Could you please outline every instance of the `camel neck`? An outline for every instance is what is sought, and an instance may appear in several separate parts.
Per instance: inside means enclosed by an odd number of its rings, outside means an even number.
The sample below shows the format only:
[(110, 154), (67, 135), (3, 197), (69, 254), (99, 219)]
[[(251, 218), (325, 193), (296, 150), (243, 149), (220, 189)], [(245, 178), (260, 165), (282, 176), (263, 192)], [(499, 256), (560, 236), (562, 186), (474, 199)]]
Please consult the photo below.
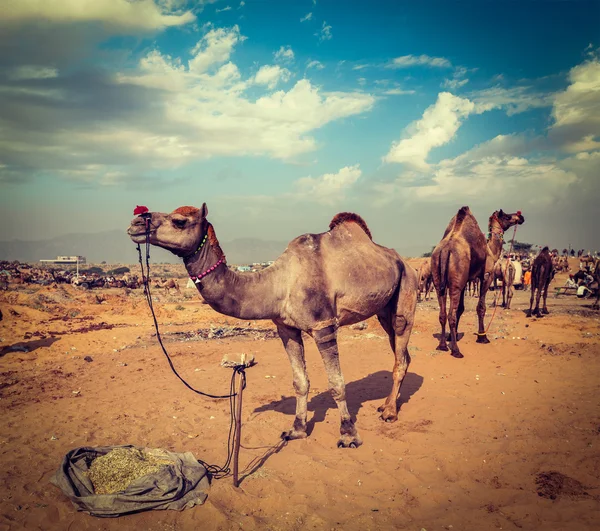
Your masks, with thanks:
[(185, 259), (184, 263), (189, 275), (195, 282), (196, 287), (206, 302), (214, 309), (220, 313), (242, 319), (269, 319), (276, 316), (276, 299), (273, 295), (269, 280), (271, 275), (265, 272), (251, 273), (239, 273), (232, 270), (223, 262), (224, 256), (217, 241), (216, 243), (209, 240), (199, 252)]
[(490, 220), (489, 228), (489, 232), (487, 242), (489, 248), (493, 255), (496, 261), (499, 258), (502, 252), (504, 241), (504, 231), (500, 224), (498, 220), (493, 217)]

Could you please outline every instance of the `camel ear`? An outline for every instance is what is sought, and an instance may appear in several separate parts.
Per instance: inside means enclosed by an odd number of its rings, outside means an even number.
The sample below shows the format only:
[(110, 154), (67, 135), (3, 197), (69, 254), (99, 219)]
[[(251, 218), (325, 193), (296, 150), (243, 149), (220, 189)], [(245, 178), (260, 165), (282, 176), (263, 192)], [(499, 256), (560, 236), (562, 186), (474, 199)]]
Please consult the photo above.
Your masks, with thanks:
[(200, 210), (200, 214), (201, 218), (206, 218), (208, 213), (208, 209), (206, 203), (203, 203), (203, 204)]
[(504, 215), (503, 211), (501, 208), (498, 213), (499, 217), (503, 217)]

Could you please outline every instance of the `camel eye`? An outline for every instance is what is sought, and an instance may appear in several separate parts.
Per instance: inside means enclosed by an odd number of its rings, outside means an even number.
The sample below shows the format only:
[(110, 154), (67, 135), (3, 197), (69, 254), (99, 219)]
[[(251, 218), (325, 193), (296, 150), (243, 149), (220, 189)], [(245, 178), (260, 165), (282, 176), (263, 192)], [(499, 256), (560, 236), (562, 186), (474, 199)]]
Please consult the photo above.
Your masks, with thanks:
[(184, 228), (186, 224), (187, 220), (185, 219), (173, 219), (172, 221), (175, 226), (176, 227), (180, 229)]

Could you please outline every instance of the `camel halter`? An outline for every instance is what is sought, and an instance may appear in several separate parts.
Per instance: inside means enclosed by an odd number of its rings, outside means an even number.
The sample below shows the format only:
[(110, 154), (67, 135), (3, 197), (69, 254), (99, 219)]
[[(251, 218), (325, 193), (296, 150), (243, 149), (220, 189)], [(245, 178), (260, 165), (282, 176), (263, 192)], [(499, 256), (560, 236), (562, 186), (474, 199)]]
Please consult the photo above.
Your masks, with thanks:
[[(220, 265), (226, 262), (226, 258), (227, 257), (223, 256), (212, 266), (197, 276), (191, 276), (189, 277), (194, 283), (199, 284), (201, 279), (205, 277), (216, 269)], [(187, 260), (198, 254), (204, 246), (208, 238), (208, 232), (207, 232), (198, 247), (195, 252), (183, 258)]]

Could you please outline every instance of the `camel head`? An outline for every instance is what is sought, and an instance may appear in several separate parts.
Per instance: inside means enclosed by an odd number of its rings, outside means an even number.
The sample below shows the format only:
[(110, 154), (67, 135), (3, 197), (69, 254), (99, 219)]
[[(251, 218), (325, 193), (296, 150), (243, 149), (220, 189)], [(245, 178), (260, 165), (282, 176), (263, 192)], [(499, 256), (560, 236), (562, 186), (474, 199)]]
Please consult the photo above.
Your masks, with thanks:
[(523, 224), (525, 220), (520, 211), (512, 214), (504, 213), (502, 209), (493, 213), (490, 219), (490, 224), (494, 218), (498, 221), (503, 231), (507, 230), (511, 227), (518, 224), (519, 225)]
[(181, 207), (168, 214), (153, 212), (147, 212), (133, 219), (127, 232), (133, 242), (139, 244), (145, 243), (147, 235), (150, 243), (170, 251), (177, 256), (184, 257), (192, 255), (198, 248), (208, 231), (209, 223), (206, 219), (208, 211), (205, 202), (200, 209), (187, 206)]

